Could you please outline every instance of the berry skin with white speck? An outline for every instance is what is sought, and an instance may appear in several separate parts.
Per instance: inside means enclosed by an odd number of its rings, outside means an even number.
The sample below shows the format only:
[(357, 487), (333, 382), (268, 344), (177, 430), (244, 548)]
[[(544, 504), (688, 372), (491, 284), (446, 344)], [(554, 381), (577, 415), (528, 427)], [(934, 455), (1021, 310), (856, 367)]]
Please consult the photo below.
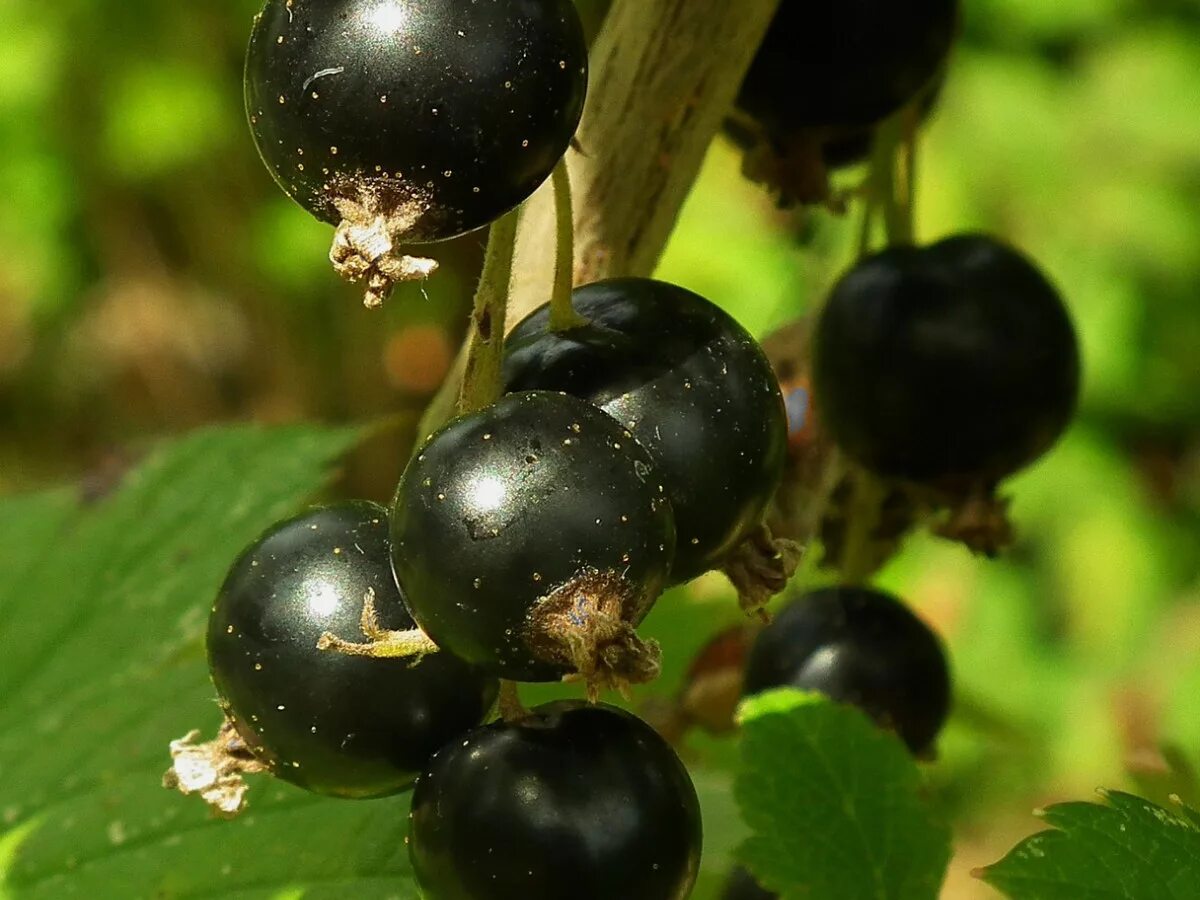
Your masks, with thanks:
[(318, 639), (325, 630), (357, 636), (366, 593), (372, 592), (382, 626), (399, 630), (413, 628), (391, 573), (386, 509), (370, 502), (350, 502), (317, 508), (274, 526), (245, 550), (229, 571), (211, 613), (207, 642), (210, 671), (227, 717), (249, 748), (279, 778), (318, 793), (351, 798), (385, 796), (408, 788), (431, 754), (449, 740), (477, 725), (491, 708), (498, 688), (496, 681), (449, 654), (435, 653), (412, 665), (408, 659), (373, 660), (317, 650)]
[(646, 447), (663, 479), (676, 514), (678, 539), (671, 581), (679, 583), (721, 566), (728, 554), (761, 524), (764, 512), (781, 479), (787, 450), (787, 417), (777, 381), (759, 344), (732, 317), (707, 299), (676, 285), (650, 279), (622, 278), (586, 285), (573, 292), (573, 305), (588, 323), (562, 332), (549, 331), (549, 312), (545, 306), (518, 324), (510, 336), (504, 372), (507, 390), (560, 390), (593, 402), (627, 428)]
[(367, 214), (388, 217), (406, 243), (437, 242), (484, 226), (523, 201), (545, 180), (568, 147), (581, 116), (587, 81), (587, 50), (579, 15), (569, 0), (268, 0), (254, 25), (245, 68), (245, 103), (254, 138), (265, 165), (285, 192), (316, 217), (335, 225), (346, 219), (346, 202)]
[(665, 586), (675, 546), (674, 515), (648, 453), (615, 420), (585, 401), (555, 392), (524, 392), (506, 396), (492, 406), (456, 420), (434, 435), (408, 464), (397, 489), (392, 516), (393, 565), (415, 622), (439, 645), (501, 677), (522, 681), (546, 681), (577, 673), (599, 686), (610, 669), (635, 682), (651, 679), (658, 671), (633, 633)]

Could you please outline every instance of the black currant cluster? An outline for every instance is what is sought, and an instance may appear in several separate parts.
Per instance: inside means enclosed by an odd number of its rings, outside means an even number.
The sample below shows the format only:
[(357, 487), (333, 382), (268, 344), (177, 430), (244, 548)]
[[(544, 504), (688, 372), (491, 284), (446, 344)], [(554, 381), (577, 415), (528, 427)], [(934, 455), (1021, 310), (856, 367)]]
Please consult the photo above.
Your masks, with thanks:
[[(415, 786), (409, 854), (428, 897), (684, 897), (696, 876), (700, 843), (699, 803), (686, 771), (664, 738), (631, 714), (595, 702), (600, 689), (647, 681), (659, 674), (659, 649), (635, 631), (664, 588), (719, 566), (760, 524), (779, 477), (786, 445), (786, 418), (779, 389), (762, 350), (736, 322), (703, 298), (663, 282), (629, 279), (589, 285), (574, 295), (586, 324), (550, 332), (544, 308), (516, 327), (503, 372), (509, 393), (477, 413), (459, 416), (427, 440), (404, 470), (391, 510), (359, 501), (320, 508), (277, 525), (247, 549), (233, 566), (213, 607), (208, 634), (209, 662), (227, 722), (215, 744), (175, 747), (189, 763), (229, 777), (209, 793), (214, 804), (233, 813), (242, 805), (241, 773), (264, 771), (312, 791), (343, 797), (380, 797)], [(502, 680), (532, 682), (582, 679), (593, 703), (563, 702), (527, 711), (502, 704), (503, 720), (481, 728)], [(598, 841), (611, 865), (595, 866)], [(577, 884), (580, 871), (594, 873), (586, 887)]]
[[(566, 325), (547, 303), (503, 339), (494, 402), (468, 405), (423, 443), (404, 469), (390, 509), (359, 501), (318, 508), (273, 526), (235, 561), (211, 611), (207, 654), (226, 722), (215, 742), (175, 741), (171, 783), (232, 815), (245, 805), (244, 773), (265, 772), (313, 792), (344, 798), (378, 798), (413, 788), (409, 853), (425, 897), (486, 900), (512, 897), (683, 900), (696, 878), (702, 831), (695, 788), (667, 740), (636, 716), (597, 700), (659, 675), (660, 649), (636, 630), (665, 589), (719, 568), (728, 573), (751, 613), (791, 575), (764, 524), (790, 456), (809, 452), (814, 420), (843, 454), (873, 477), (950, 493), (987, 490), (1046, 451), (1070, 421), (1080, 380), (1074, 334), (1057, 292), (1025, 257), (987, 237), (971, 236), (868, 255), (833, 290), (811, 339), (813, 404), (783, 401), (777, 374), (756, 340), (716, 305), (684, 288), (645, 278), (615, 278), (575, 289)], [(587, 50), (570, 0), (269, 0), (255, 23), (247, 63), (247, 108), (261, 155), (282, 188), (314, 215), (338, 226), (332, 257), (345, 276), (366, 282), (371, 306), (399, 280), (429, 273), (431, 263), (403, 255), (396, 244), (443, 240), (493, 222), (527, 198), (561, 161), (579, 120), (587, 83)], [(729, 731), (738, 699), (776, 686), (796, 686), (860, 708), (920, 756), (929, 756), (950, 708), (950, 672), (939, 639), (896, 598), (850, 584), (809, 593), (790, 604), (750, 642), (751, 626), (721, 636), (694, 666), (675, 721)], [(828, 166), (862, 155), (882, 121), (902, 108), (927, 109), (956, 28), (956, 0), (900, 6), (858, 0), (815, 13), (811, 4), (783, 3), (738, 100), (776, 151), (803, 142)], [(523, 709), (516, 682), (581, 681), (589, 698)], [(739, 874), (729, 895), (758, 887)], [(499, 696), (500, 718), (484, 725)]]
[[(780, 333), (773, 360), (785, 386), (789, 423), (788, 489), (777, 496), (773, 519), (779, 532), (823, 540), (826, 563), (858, 583), (880, 565), (918, 521), (952, 510), (938, 532), (990, 554), (1012, 539), (1004, 502), (995, 497), (999, 483), (1041, 457), (1063, 434), (1074, 415), (1080, 388), (1080, 354), (1073, 326), (1059, 292), (1026, 256), (991, 236), (966, 233), (920, 248), (894, 222), (912, 210), (898, 210), (893, 155), (909, 144), (940, 93), (959, 15), (957, 0), (889, 4), (858, 0), (841, 4), (782, 4), (743, 86), (728, 130), (746, 146), (746, 172), (779, 191), (783, 202), (830, 202), (827, 171), (876, 154), (872, 176), (887, 166), (888, 178), (863, 185), (868, 204), (863, 249), (869, 245), (871, 202), (888, 206), (890, 248), (863, 257), (836, 285), (816, 315)], [(793, 601), (757, 636), (742, 628), (720, 634), (700, 655), (668, 721), (670, 732), (696, 726), (720, 733), (729, 729), (738, 699), (781, 685), (813, 690), (856, 707), (899, 737), (917, 758), (930, 758), (951, 706), (951, 678), (944, 650), (934, 633), (893, 596), (856, 584), (814, 591)], [(724, 900), (768, 900), (774, 896), (739, 869), (725, 886)], [(892, 148), (880, 135), (890, 124)]]
[[(172, 781), (230, 815), (243, 808), (246, 773), (265, 772), (313, 792), (344, 798), (378, 798), (414, 787), (409, 847), (417, 878), (428, 897), (683, 898), (698, 872), (701, 831), (697, 794), (669, 743), (639, 718), (597, 701), (601, 690), (649, 681), (660, 671), (659, 648), (635, 630), (665, 589), (725, 565), (756, 539), (782, 473), (787, 427), (781, 394), (769, 361), (752, 337), (716, 305), (682, 288), (647, 279), (617, 279), (581, 287), (570, 299), (579, 321), (555, 331), (548, 307), (535, 312), (514, 329), (503, 361), (499, 401), (463, 411), (421, 445), (402, 475), (391, 509), (360, 501), (319, 508), (280, 523), (247, 548), (229, 572), (211, 613), (208, 658), (226, 721), (212, 743), (175, 742)], [(393, 252), (392, 241), (441, 240), (491, 222), (525, 199), (557, 165), (577, 124), (586, 83), (586, 55), (575, 10), (567, 0), (446, 2), (271, 0), (255, 23), (247, 69), (247, 105), (259, 150), (281, 186), (314, 215), (338, 224), (334, 261), (381, 300), (388, 286), (421, 266)], [(590, 700), (521, 708), (514, 682), (582, 680)], [(499, 694), (502, 719), (482, 726)]]

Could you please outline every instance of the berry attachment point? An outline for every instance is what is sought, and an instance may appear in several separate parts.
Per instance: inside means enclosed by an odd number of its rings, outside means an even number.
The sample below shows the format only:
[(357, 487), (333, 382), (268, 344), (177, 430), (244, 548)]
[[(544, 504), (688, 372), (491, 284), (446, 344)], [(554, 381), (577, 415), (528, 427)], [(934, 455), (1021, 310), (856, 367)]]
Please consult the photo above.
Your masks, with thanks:
[(269, 766), (256, 758), (230, 721), (226, 720), (213, 741), (196, 744), (201, 732), (193, 730), (183, 737), (170, 743), (169, 748), (174, 763), (163, 776), (163, 787), (187, 795), (198, 794), (216, 815), (225, 818), (234, 818), (245, 809), (247, 787), (243, 775), (269, 772)]

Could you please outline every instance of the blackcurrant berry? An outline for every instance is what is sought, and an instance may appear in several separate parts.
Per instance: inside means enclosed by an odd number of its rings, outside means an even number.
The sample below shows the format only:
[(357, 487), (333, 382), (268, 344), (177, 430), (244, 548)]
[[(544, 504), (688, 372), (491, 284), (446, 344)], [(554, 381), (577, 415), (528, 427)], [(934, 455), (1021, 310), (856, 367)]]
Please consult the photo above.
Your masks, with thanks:
[(895, 731), (916, 755), (928, 753), (948, 714), (950, 703), (950, 673), (940, 641), (927, 626), (896, 598), (868, 588), (842, 587), (814, 591), (791, 602), (759, 636), (749, 656), (744, 689), (748, 696), (776, 687), (790, 686), (823, 693), (832, 699), (858, 707), (883, 726)]
[(893, 248), (859, 263), (833, 290), (814, 335), (814, 386), (818, 412), (831, 435), (849, 456), (878, 474), (951, 488), (975, 484), (990, 485), (1037, 459), (1055, 443), (1071, 420), (1076, 405), (1080, 376), (1079, 350), (1070, 318), (1057, 291), (1025, 257), (989, 237), (967, 236), (949, 239), (926, 249)]
[(676, 513), (678, 540), (671, 580), (681, 583), (717, 566), (757, 526), (781, 478), (787, 444), (787, 419), (777, 381), (759, 345), (736, 321), (709, 301), (680, 287), (653, 280), (629, 278), (591, 284), (574, 291), (574, 305), (589, 323), (563, 332), (550, 332), (547, 306), (533, 313), (512, 331), (504, 373), (508, 390), (558, 390), (582, 397), (599, 406), (630, 430), (651, 454)]
[(540, 707), (519, 721), (489, 725), (437, 753), (414, 790), (408, 847), (417, 879), (427, 900), (614, 900), (685, 900), (697, 875), (702, 839), (698, 800), (689, 776), (671, 748), (647, 725), (628, 713), (612, 707), (560, 702)]
[(391, 572), (386, 509), (369, 502), (349, 502), (314, 510), (276, 525), (244, 551), (228, 574), (211, 613), (207, 643), (210, 670), (227, 717), (250, 748), (278, 777), (311, 791), (345, 797), (377, 797), (407, 788), (433, 752), (483, 719), (495, 698), (497, 682), (447, 653), (434, 654), (413, 665), (407, 660), (371, 660), (317, 651), (317, 641), (325, 629), (357, 635), (366, 594), (372, 593), (384, 627), (412, 628)]
[(937, 102), (945, 72), (945, 63), (957, 29), (959, 0), (916, 0), (906, 3), (878, 0), (798, 2), (783, 0), (741, 86), (735, 107), (725, 122), (726, 133), (745, 150), (743, 171), (750, 179), (767, 184), (778, 193), (781, 205), (833, 202), (828, 170), (863, 161), (870, 155), (880, 123), (907, 106), (920, 121), (927, 117)]
[(630, 681), (648, 680), (657, 673), (656, 650), (640, 643), (632, 629), (644, 618), (666, 582), (674, 550), (674, 515), (646, 450), (614, 420), (584, 400), (546, 391), (511, 394), (482, 412), (460, 418), (432, 437), (405, 469), (396, 495), (392, 519), (393, 562), (411, 613), (422, 629), (440, 646), (503, 677), (524, 681), (552, 680), (577, 671), (592, 684), (604, 683), (608, 674)]
[(349, 278), (369, 277), (374, 266), (398, 279), (379, 259), (391, 251), (391, 242), (421, 243), (447, 239), (486, 225), (523, 201), (545, 180), (568, 147), (580, 119), (587, 82), (587, 51), (581, 21), (571, 0), (269, 0), (255, 22), (247, 56), (245, 84), (247, 110), (258, 150), (277, 183), (299, 204), (323, 221), (342, 225), (334, 256)]
[(781, 3), (739, 91), (737, 104), (772, 134), (786, 134), (801, 126), (871, 126), (902, 107), (930, 86), (944, 64), (956, 33), (959, 10), (958, 0), (915, 0), (903, 4), (887, 0), (847, 0), (804, 3), (787, 0)]

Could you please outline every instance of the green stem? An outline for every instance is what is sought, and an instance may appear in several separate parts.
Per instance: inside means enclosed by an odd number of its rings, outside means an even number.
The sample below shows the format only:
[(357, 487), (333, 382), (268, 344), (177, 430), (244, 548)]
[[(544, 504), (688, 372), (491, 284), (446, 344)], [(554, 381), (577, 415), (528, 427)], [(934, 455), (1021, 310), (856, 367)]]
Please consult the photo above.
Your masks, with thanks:
[(852, 480), (852, 496), (846, 514), (846, 532), (842, 550), (841, 569), (843, 582), (852, 585), (865, 584), (876, 567), (876, 562), (872, 548), (872, 539), (879, 522), (882, 504), (886, 496), (885, 489), (875, 476), (863, 469), (855, 467), (848, 475)]
[[(918, 112), (909, 106), (879, 125), (875, 137), (859, 235), (859, 259), (870, 253), (876, 216), (881, 212), (884, 221), (887, 246), (912, 245), (915, 241), (915, 215)], [(856, 467), (845, 475), (851, 482), (851, 498), (844, 517), (845, 532), (840, 563), (842, 578), (846, 584), (860, 584), (866, 581), (879, 565), (871, 543), (881, 517), (881, 507), (887, 496), (886, 488), (873, 474)]]
[(902, 111), (883, 122), (878, 128), (872, 160), (871, 191), (875, 203), (882, 207), (888, 246), (912, 244), (914, 239), (911, 207), (901, 196), (898, 172), (901, 145), (903, 141), (906, 111)]
[(514, 210), (492, 224), (483, 270), (475, 298), (471, 321), (466, 364), (456, 412), (461, 415), (479, 410), (495, 402), (502, 394), (502, 370), (508, 296), (510, 287), (520, 209)]
[(586, 324), (586, 320), (576, 312), (572, 304), (572, 293), (574, 285), (574, 227), (572, 193), (565, 155), (552, 172), (555, 203), (556, 227), (556, 263), (554, 285), (550, 303), (550, 330), (557, 332), (566, 331)]

